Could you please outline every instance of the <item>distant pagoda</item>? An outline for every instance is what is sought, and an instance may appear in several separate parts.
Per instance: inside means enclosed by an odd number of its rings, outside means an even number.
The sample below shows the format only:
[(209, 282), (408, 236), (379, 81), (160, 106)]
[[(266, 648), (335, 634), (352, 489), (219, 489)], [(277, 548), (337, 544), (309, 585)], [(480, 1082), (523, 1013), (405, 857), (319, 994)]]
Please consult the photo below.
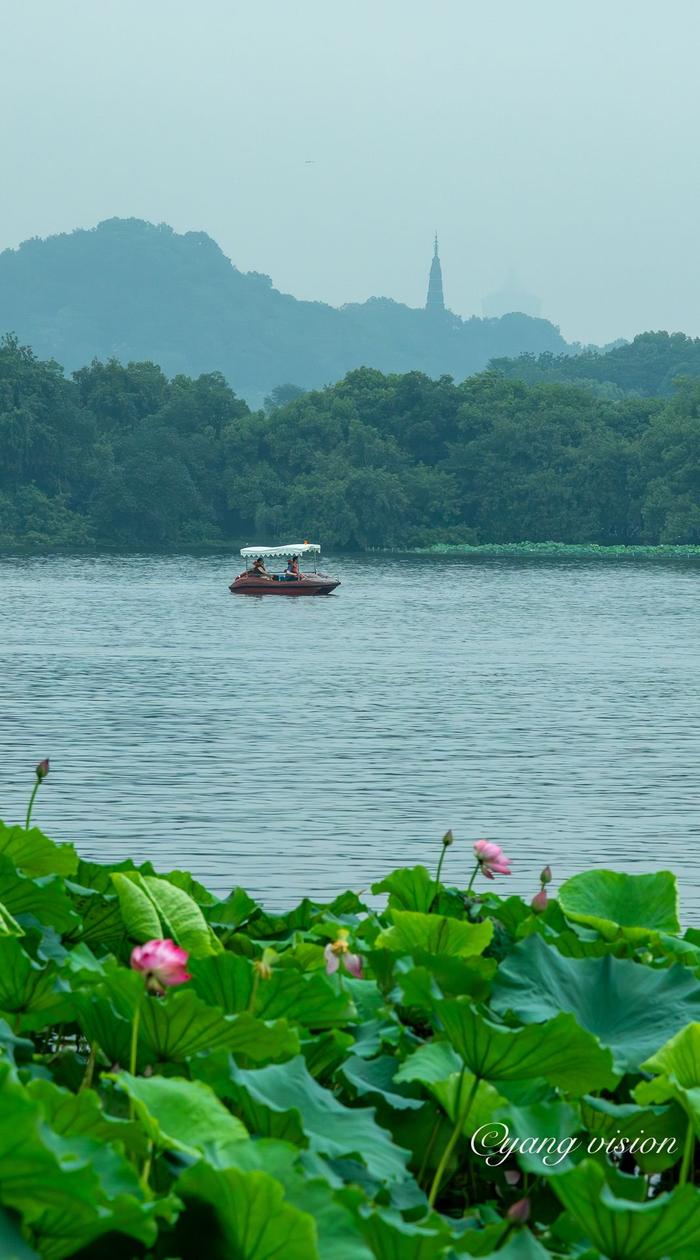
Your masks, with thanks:
[(436, 231), (434, 243), (434, 253), (430, 270), (429, 281), (425, 308), (427, 312), (435, 314), (445, 312), (441, 266), (438, 251), (438, 237)]

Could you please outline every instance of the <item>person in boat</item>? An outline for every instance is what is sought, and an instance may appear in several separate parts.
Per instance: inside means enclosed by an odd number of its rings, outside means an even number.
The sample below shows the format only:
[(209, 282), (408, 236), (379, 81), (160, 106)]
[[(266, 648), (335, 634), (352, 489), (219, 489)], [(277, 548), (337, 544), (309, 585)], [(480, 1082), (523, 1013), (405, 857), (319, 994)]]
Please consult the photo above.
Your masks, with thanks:
[(251, 568), (251, 573), (257, 576), (270, 577), (270, 575), (265, 566), (263, 557), (261, 556), (255, 559)]
[(296, 580), (301, 576), (299, 571), (298, 556), (294, 555), (288, 562), (284, 575), (286, 580)]

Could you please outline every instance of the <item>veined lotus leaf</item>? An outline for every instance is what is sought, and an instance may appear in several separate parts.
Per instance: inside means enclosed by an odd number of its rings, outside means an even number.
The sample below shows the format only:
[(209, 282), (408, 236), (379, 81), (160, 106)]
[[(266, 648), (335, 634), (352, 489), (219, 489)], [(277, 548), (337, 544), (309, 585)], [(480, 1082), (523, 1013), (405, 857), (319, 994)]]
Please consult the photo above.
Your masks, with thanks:
[(354, 1045), (354, 1036), (336, 1028), (301, 1037), (300, 1046), (309, 1072), (316, 1079), (322, 1078), (327, 1074), (332, 1074), (344, 1060)]
[(441, 1260), (450, 1253), (452, 1234), (447, 1224), (434, 1214), (429, 1222), (408, 1222), (396, 1211), (379, 1210), (360, 1216), (362, 1232), (372, 1247), (372, 1255), (378, 1260)]
[[(313, 1218), (318, 1233), (318, 1247), (322, 1260), (372, 1260), (372, 1254), (363, 1241), (354, 1201), (348, 1194), (346, 1203), (329, 1182), (334, 1181), (324, 1160), (305, 1152), (305, 1162), (302, 1167), (302, 1152), (290, 1144), (264, 1138), (255, 1141), (241, 1142), (227, 1149), (226, 1163), (216, 1162), (215, 1167), (234, 1167), (243, 1172), (264, 1171), (283, 1186), (286, 1201)], [(310, 1167), (315, 1159), (322, 1172), (315, 1177)], [(212, 1164), (212, 1152), (207, 1154), (207, 1162)]]
[[(465, 1231), (459, 1240), (452, 1244), (453, 1254), (458, 1255), (470, 1255), (479, 1257), (483, 1260), (559, 1260), (538, 1241), (528, 1229), (521, 1229), (510, 1235), (504, 1246), (498, 1246), (499, 1239), (492, 1237), (498, 1232), (503, 1238), (503, 1226), (494, 1227), (490, 1226), (484, 1231)], [(577, 1260), (603, 1260), (599, 1255), (588, 1252)], [(488, 1235), (483, 1241), (480, 1235)]]
[(5, 855), (0, 855), (0, 901), (9, 915), (16, 920), (20, 920), (22, 915), (30, 915), (44, 925), (55, 928), (59, 933), (68, 933), (80, 926), (80, 919), (67, 895), (61, 878), (53, 875), (32, 878), (20, 874), (10, 860)]
[(590, 1139), (600, 1137), (607, 1143), (614, 1139), (654, 1139), (655, 1149), (644, 1154), (636, 1149), (634, 1155), (635, 1162), (645, 1174), (663, 1171), (670, 1167), (680, 1159), (687, 1128), (687, 1119), (681, 1107), (673, 1101), (671, 1105), (642, 1107), (633, 1103), (617, 1104), (609, 1100), (586, 1095), (581, 1101), (581, 1119)]
[(553, 1178), (550, 1184), (565, 1208), (570, 1212), (593, 1245), (606, 1256), (619, 1260), (672, 1260), (684, 1254), (690, 1256), (700, 1245), (700, 1192), (690, 1185), (676, 1188), (671, 1192), (645, 1202), (636, 1202), (615, 1197), (607, 1185), (603, 1166), (587, 1158), (577, 1168)]
[(72, 844), (57, 844), (46, 836), (37, 826), (27, 830), (19, 826), (8, 826), (0, 821), (0, 855), (5, 855), (19, 871), (32, 878), (40, 876), (50, 875), (73, 876), (78, 868), (78, 856)]
[(599, 869), (595, 869), (576, 875), (565, 881), (559, 891), (559, 904), (569, 920), (591, 926), (607, 939), (612, 939), (621, 933), (633, 940), (642, 941), (657, 932), (678, 933), (680, 929), (678, 914), (678, 896), (675, 876), (670, 872), (663, 871), (651, 874), (633, 875)]
[(224, 1236), (226, 1250), (219, 1254), (245, 1260), (323, 1260), (318, 1249), (318, 1233), (312, 1216), (286, 1202), (282, 1185), (264, 1171), (243, 1172), (234, 1167), (216, 1169), (201, 1161), (185, 1172), (178, 1181), (178, 1194), (185, 1198), (207, 1203), (213, 1208)]
[(631, 960), (612, 957), (573, 959), (564, 956), (544, 942), (540, 936), (534, 935), (516, 946), (499, 967), (492, 989), (491, 1006), (500, 1014), (510, 1010), (524, 1024), (539, 1023), (564, 1011), (573, 1013), (579, 1025), (612, 1050), (616, 1069), (621, 1073), (638, 1071), (642, 1061), (678, 1030), (700, 1014), (700, 982), (687, 968), (677, 965), (662, 969), (651, 969)]
[(347, 1107), (312, 1078), (301, 1055), (281, 1065), (273, 1065), (253, 1070), (240, 1070), (229, 1056), (227, 1061), (217, 1056), (204, 1058), (191, 1065), (197, 1076), (211, 1084), (218, 1094), (231, 1099), (251, 1132), (298, 1142), (304, 1136), (311, 1150), (332, 1158), (355, 1157), (363, 1162), (372, 1175), (383, 1181), (405, 1180), (407, 1152), (393, 1144), (389, 1133), (376, 1123), (374, 1108)]
[(150, 1245), (156, 1240), (156, 1215), (173, 1211), (169, 1201), (147, 1202), (133, 1168), (117, 1150), (85, 1136), (60, 1137), (47, 1126), (41, 1106), (26, 1092), (8, 1063), (0, 1061), (0, 1203), (18, 1212), (26, 1226), (30, 1228), (45, 1260), (63, 1260), (106, 1232), (122, 1232)]
[(641, 1065), (644, 1070), (658, 1075), (673, 1076), (684, 1089), (700, 1088), (700, 1022), (693, 1022), (684, 1027), (674, 1036), (664, 1044), (645, 1062)]
[(411, 911), (423, 913), (428, 912), (438, 890), (438, 886), (424, 866), (419, 865), (412, 868), (402, 868), (393, 872), (386, 878), (372, 885), (372, 894), (389, 893), (388, 906), (390, 910)]
[(375, 949), (385, 948), (397, 953), (412, 954), (416, 949), (427, 953), (462, 957), (481, 954), (493, 937), (493, 925), (490, 920), (480, 923), (470, 923), (443, 916), (407, 911), (391, 910), (390, 915), (393, 926), (380, 932), (374, 944)]
[[(473, 1074), (466, 1071), (462, 1074), (463, 1062), (448, 1041), (433, 1040), (415, 1050), (404, 1062), (394, 1078), (399, 1083), (420, 1082), (442, 1107), (454, 1124), (457, 1117), (459, 1101), (465, 1098), (472, 1086), (474, 1079)], [(480, 1080), (464, 1124), (463, 1137), (469, 1137), (476, 1129), (492, 1120), (507, 1101), (486, 1080)]]
[(683, 1108), (693, 1125), (697, 1137), (700, 1137), (700, 1023), (693, 1023), (686, 1027), (643, 1064), (643, 1070), (655, 1073), (653, 1081), (641, 1081), (634, 1091), (636, 1099), (641, 1103), (656, 1103), (674, 1100)]
[(4, 905), (0, 902), (0, 936), (7, 935), (20, 937), (24, 935), (24, 929), (17, 922)]
[(14, 936), (0, 936), (0, 1010), (15, 1015), (17, 1031), (38, 1030), (62, 1019), (69, 1018), (71, 1009), (67, 987), (61, 980), (53, 963), (43, 967), (32, 960), (23, 949), (19, 939)]
[[(517, 1139), (520, 1146), (514, 1157), (521, 1168), (537, 1175), (545, 1175), (563, 1171), (573, 1166), (571, 1155), (579, 1148), (577, 1135), (581, 1133), (582, 1125), (575, 1109), (566, 1102), (551, 1099), (545, 1102), (528, 1105), (520, 1105), (510, 1102), (496, 1114), (495, 1119), (508, 1127), (508, 1140)], [(506, 1136), (505, 1132), (494, 1141), (496, 1146), (500, 1145)]]
[(22, 1237), (18, 1223), (10, 1215), (6, 1210), (0, 1207), (0, 1255), (9, 1260), (41, 1260), (38, 1254)]
[(391, 1055), (381, 1055), (376, 1058), (364, 1059), (351, 1054), (345, 1060), (340, 1070), (344, 1079), (351, 1087), (356, 1097), (380, 1099), (395, 1110), (418, 1109), (423, 1105), (423, 1100), (416, 1097), (400, 1082), (395, 1080), (398, 1064), (396, 1057)]
[(469, 1069), (482, 1079), (493, 1081), (526, 1079), (532, 1077), (542, 1077), (566, 1091), (578, 1094), (601, 1088), (613, 1088), (617, 1080), (610, 1051), (602, 1047), (594, 1036), (582, 1029), (571, 1014), (561, 1014), (547, 1022), (515, 1030), (497, 1025), (481, 1016), (466, 1000), (448, 999), (436, 1004), (436, 1012), (448, 1038)]
[[(142, 1004), (138, 1038), (138, 1069), (159, 1062), (182, 1062), (199, 1053), (224, 1049), (244, 1054), (256, 1062), (289, 1057), (299, 1052), (298, 1035), (283, 1021), (267, 1024), (244, 1012), (237, 1016), (225, 1016), (216, 1008), (206, 1006), (189, 987), (170, 992), (164, 999), (145, 997)], [(132, 1018), (118, 1008), (118, 999), (113, 1001), (97, 992), (72, 993), (72, 1004), (76, 1008), (82, 1028), (90, 1041), (98, 1044), (110, 1063), (128, 1063)], [(123, 971), (127, 980), (133, 974)]]
[[(258, 981), (253, 1014), (264, 1020), (283, 1018), (319, 1029), (346, 1024), (353, 1017), (353, 1009), (346, 993), (337, 991), (323, 972), (303, 973), (292, 968), (274, 967), (270, 979)], [(216, 1005), (228, 1014), (247, 1010), (252, 996), (255, 972), (249, 959), (228, 952), (216, 956), (192, 961), (191, 968), (195, 990), (209, 1005)]]
[(205, 1154), (210, 1146), (216, 1147), (220, 1159), (230, 1153), (231, 1146), (248, 1139), (247, 1130), (240, 1120), (232, 1115), (211, 1089), (204, 1082), (169, 1076), (135, 1077), (124, 1071), (111, 1075), (112, 1080), (130, 1096), (136, 1112), (150, 1139), (159, 1148), (177, 1150), (195, 1154)]
[(166, 879), (134, 872), (112, 874), (112, 881), (119, 898), (123, 920), (128, 933), (134, 939), (141, 941), (170, 937), (194, 957), (203, 957), (219, 952), (222, 947), (206, 920), (199, 905), (184, 889)]
[(26, 1089), (28, 1096), (40, 1105), (44, 1116), (53, 1131), (65, 1137), (86, 1136), (105, 1144), (120, 1142), (129, 1149), (144, 1153), (144, 1141), (139, 1127), (134, 1123), (109, 1115), (103, 1110), (97, 1093), (92, 1090), (86, 1090), (76, 1094), (45, 1079), (37, 1078), (27, 1082)]

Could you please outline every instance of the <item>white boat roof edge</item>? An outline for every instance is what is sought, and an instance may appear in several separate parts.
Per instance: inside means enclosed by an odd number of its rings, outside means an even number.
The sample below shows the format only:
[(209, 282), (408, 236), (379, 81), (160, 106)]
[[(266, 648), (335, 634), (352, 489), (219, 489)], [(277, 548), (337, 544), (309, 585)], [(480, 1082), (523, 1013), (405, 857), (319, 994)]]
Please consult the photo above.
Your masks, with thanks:
[(240, 549), (241, 557), (285, 557), (293, 555), (313, 553), (320, 553), (321, 549), (320, 544), (304, 542), (272, 547), (266, 546), (248, 546)]

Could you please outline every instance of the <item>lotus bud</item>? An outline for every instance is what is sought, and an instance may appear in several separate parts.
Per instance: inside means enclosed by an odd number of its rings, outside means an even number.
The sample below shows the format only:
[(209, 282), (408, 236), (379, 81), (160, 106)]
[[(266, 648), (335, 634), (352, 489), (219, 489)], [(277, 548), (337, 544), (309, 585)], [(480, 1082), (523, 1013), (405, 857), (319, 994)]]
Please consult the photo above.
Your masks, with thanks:
[(49, 759), (45, 758), (36, 765), (36, 774), (37, 778), (40, 782), (49, 774)]
[(522, 1225), (526, 1224), (529, 1219), (531, 1210), (531, 1204), (529, 1198), (525, 1197), (510, 1206), (507, 1212), (507, 1218), (511, 1223)]
[(548, 899), (546, 891), (543, 886), (542, 888), (533, 898), (530, 904), (532, 909), (536, 913), (541, 913), (545, 911), (548, 903)]
[(546, 865), (543, 869), (540, 875), (540, 881), (543, 887), (550, 883), (552, 880), (552, 871), (550, 866)]
[(504, 1174), (507, 1185), (513, 1186), (518, 1185), (522, 1178), (521, 1172), (517, 1169), (507, 1169)]
[(442, 839), (442, 843), (445, 848), (451, 846), (454, 842), (454, 838), (452, 830), (450, 829), (445, 834)]

